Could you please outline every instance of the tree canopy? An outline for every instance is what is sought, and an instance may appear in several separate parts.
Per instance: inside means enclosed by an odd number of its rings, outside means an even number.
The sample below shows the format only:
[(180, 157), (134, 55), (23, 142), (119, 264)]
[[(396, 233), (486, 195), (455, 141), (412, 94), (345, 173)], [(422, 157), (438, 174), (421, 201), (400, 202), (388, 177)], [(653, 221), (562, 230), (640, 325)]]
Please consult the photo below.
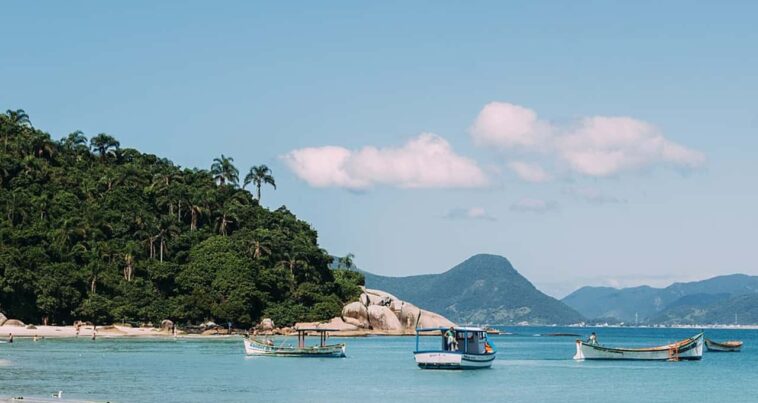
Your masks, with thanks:
[[(33, 127), (28, 115), (21, 109), (0, 114), (0, 312), (28, 322), (71, 323), (75, 320), (153, 322), (168, 318), (183, 323), (197, 323), (208, 320), (248, 327), (267, 315), (283, 326), (301, 320), (321, 320), (339, 314), (343, 303), (357, 297), (363, 277), (356, 272), (330, 270), (331, 256), (317, 244), (317, 232), (283, 206), (271, 212), (246, 190), (238, 187), (239, 173), (230, 156), (215, 158), (209, 170), (181, 168), (164, 158), (123, 147), (114, 137), (102, 132), (89, 140), (78, 130), (55, 142), (48, 134)], [(275, 185), (269, 169), (253, 169), (247, 183)]]

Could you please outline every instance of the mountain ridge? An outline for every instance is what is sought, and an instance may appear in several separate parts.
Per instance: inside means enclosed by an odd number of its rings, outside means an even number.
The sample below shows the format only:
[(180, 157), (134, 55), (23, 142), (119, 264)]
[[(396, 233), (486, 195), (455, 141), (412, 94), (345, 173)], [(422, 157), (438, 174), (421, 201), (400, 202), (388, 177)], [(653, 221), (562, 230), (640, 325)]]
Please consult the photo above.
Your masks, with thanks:
[[(758, 276), (738, 273), (689, 282), (676, 282), (666, 287), (659, 288), (647, 286), (641, 286), (625, 288), (599, 287), (587, 286), (581, 287), (561, 300), (590, 319), (601, 318), (626, 322), (635, 322), (657, 324), (732, 323), (728, 315), (730, 309), (739, 315), (735, 308), (729, 308), (729, 303), (744, 305), (744, 301), (735, 298), (745, 295), (758, 295)], [(744, 315), (745, 324), (758, 323), (758, 316), (754, 318), (750, 315)]]
[(446, 271), (438, 274), (427, 274), (399, 277), (382, 276), (363, 271), (366, 287), (384, 290), (421, 307), (442, 314), (456, 322), (465, 323), (513, 324), (524, 322), (535, 324), (568, 324), (583, 321), (583, 316), (556, 299), (541, 292), (515, 269), (506, 257), (488, 254), (477, 254)]

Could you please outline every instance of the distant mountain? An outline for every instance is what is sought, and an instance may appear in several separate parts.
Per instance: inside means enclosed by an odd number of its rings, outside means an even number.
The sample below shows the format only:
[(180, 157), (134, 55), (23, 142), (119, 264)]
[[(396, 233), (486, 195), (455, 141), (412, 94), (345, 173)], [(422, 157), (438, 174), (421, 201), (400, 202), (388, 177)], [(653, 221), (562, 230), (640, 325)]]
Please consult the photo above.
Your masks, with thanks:
[(480, 254), (468, 259), (444, 273), (403, 277), (387, 277), (364, 272), (366, 287), (386, 291), (427, 310), (439, 313), (458, 323), (497, 324), (513, 324), (525, 321), (531, 324), (570, 324), (584, 320), (581, 314), (557, 300), (539, 291), (525, 278), (517, 272), (506, 258), (494, 255)]
[[(633, 324), (637, 319), (641, 323), (660, 323), (664, 324), (685, 323), (734, 323), (733, 312), (731, 320), (722, 316), (731, 309), (729, 304), (744, 303), (744, 301), (736, 297), (758, 295), (758, 276), (750, 276), (742, 274), (733, 274), (694, 282), (676, 283), (664, 288), (655, 288), (646, 286), (618, 289), (606, 287), (584, 287), (565, 297), (562, 301), (589, 318), (605, 318)], [(722, 322), (703, 322), (707, 320), (725, 320)]]

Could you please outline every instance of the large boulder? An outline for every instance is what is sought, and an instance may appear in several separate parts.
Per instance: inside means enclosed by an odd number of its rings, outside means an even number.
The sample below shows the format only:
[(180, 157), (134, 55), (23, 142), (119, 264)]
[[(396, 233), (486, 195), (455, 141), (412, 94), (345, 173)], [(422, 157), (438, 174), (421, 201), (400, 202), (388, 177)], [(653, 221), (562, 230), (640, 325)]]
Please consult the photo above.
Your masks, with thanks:
[(22, 321), (14, 319), (9, 319), (5, 321), (4, 326), (15, 326), (22, 327), (26, 325), (22, 322)]
[(7, 321), (7, 317), (2, 313), (0, 313), (0, 326), (1, 326)]
[(342, 311), (342, 318), (347, 322), (353, 324), (357, 326), (366, 327), (368, 326), (368, 311), (366, 307), (362, 303), (358, 302), (352, 302), (345, 305)]
[(163, 320), (162, 320), (160, 325), (160, 329), (164, 331), (170, 331), (173, 329), (174, 325), (174, 324), (171, 320), (165, 319)]
[(260, 330), (265, 331), (270, 331), (274, 330), (275, 326), (275, 325), (272, 319), (268, 318), (264, 318), (260, 323), (258, 327), (259, 327)]
[(393, 311), (389, 307), (380, 305), (370, 305), (368, 308), (369, 323), (372, 328), (376, 330), (401, 331), (403, 327), (400, 321)]
[(370, 289), (364, 289), (364, 293), (361, 296), (361, 302), (366, 301), (365, 305), (370, 305), (389, 306), (393, 304), (393, 302), (399, 302), (400, 300), (392, 294), (387, 293), (383, 291)]
[(338, 317), (334, 317), (329, 322), (325, 323), (321, 323), (317, 326), (318, 328), (339, 330), (340, 331), (353, 331), (358, 330), (357, 326), (347, 323)]
[(420, 318), (417, 327), (424, 328), (432, 328), (441, 327), (448, 328), (455, 325), (455, 324), (443, 316), (436, 313), (424, 310), (421, 310)]
[(404, 328), (409, 329), (413, 329), (417, 327), (416, 325), (422, 310), (414, 305), (409, 303), (404, 303), (400, 308), (398, 315), (400, 321)]

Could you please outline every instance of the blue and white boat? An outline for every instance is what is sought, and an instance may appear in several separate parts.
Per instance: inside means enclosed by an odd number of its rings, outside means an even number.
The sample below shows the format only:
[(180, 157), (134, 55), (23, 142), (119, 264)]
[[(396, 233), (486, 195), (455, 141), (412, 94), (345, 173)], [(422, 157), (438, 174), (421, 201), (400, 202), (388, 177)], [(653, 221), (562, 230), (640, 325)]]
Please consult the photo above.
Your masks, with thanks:
[[(495, 347), (489, 340), (486, 332), (483, 328), (469, 327), (456, 327), (452, 329), (456, 343), (450, 343), (446, 334), (450, 328), (416, 328), (416, 349), (414, 353), (415, 360), (418, 366), (423, 369), (474, 369), (489, 368), (495, 359), (497, 351)], [(439, 349), (423, 350), (419, 348), (421, 333), (430, 333), (440, 332)]]

